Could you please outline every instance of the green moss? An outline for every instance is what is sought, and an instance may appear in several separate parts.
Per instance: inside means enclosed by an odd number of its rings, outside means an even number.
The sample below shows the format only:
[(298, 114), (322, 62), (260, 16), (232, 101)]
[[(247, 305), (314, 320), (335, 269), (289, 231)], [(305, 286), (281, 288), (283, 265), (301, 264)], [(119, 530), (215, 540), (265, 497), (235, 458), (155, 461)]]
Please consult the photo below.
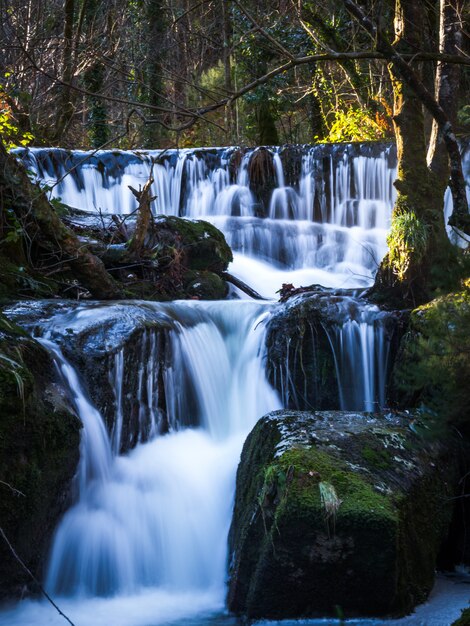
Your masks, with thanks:
[(207, 270), (215, 272), (225, 271), (229, 263), (233, 260), (233, 256), (222, 232), (208, 222), (202, 220), (194, 221), (172, 216), (166, 216), (161, 226), (179, 236), (179, 244), (185, 255), (184, 261), (187, 269), (194, 270)]
[(464, 609), (462, 612), (461, 616), (457, 620), (453, 622), (452, 626), (470, 626), (470, 609)]
[(184, 289), (185, 297), (194, 297), (206, 300), (213, 300), (224, 299), (227, 295), (228, 290), (227, 283), (219, 276), (213, 272), (201, 271), (190, 271), (185, 274), (184, 279)]
[(374, 467), (382, 469), (387, 469), (391, 467), (391, 462), (388, 453), (383, 449), (377, 449), (366, 445), (362, 451), (362, 455), (365, 461)]
[[(63, 512), (64, 497), (78, 461), (80, 422), (71, 411), (55, 382), (54, 368), (49, 356), (42, 347), (0, 316), (0, 419), (0, 524), (9, 539), (30, 569), (39, 577), (48, 542), (59, 515)], [(31, 582), (12, 557), (4, 545), (0, 545), (0, 594), (14, 594)]]
[(388, 517), (395, 523), (397, 519), (397, 514), (390, 497), (377, 492), (367, 477), (350, 470), (343, 462), (331, 455), (314, 447), (288, 451), (280, 458), (280, 464), (285, 472), (289, 466), (295, 468), (295, 479), (292, 484), (289, 504), (292, 508), (294, 513), (300, 508), (310, 508), (318, 513), (322, 510), (320, 494), (318, 487), (319, 481), (326, 481), (334, 486), (337, 493), (342, 502), (338, 520), (344, 515), (363, 515), (368, 516), (373, 512), (378, 515)]
[(470, 437), (470, 421), (468, 417), (468, 408), (470, 381), (470, 336), (468, 332), (470, 325), (470, 290), (466, 290), (439, 298), (413, 311), (408, 332), (404, 337), (393, 374), (394, 384), (401, 394), (401, 401), (408, 406), (421, 406), (422, 419), (434, 428), (439, 429), (449, 424), (454, 426)]

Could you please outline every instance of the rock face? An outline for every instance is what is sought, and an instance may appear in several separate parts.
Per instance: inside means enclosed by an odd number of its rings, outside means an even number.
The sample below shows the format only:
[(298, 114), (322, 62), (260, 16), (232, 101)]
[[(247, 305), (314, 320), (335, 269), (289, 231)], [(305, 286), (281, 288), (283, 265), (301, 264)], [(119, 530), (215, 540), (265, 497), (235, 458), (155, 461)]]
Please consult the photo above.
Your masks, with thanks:
[[(367, 385), (362, 374), (365, 343), (370, 354), (369, 386), (376, 388), (374, 408), (384, 405), (385, 387), (403, 329), (406, 324), (406, 314), (381, 310), (355, 294), (354, 290), (331, 290), (316, 285), (291, 298), (273, 315), (268, 325), (266, 342), (267, 348), (267, 371), (270, 382), (280, 392), (285, 407), (298, 410), (313, 410), (358, 409), (349, 388), (353, 391), (354, 387), (365, 389)], [(340, 362), (344, 356), (350, 359), (350, 363)]]
[[(71, 483), (79, 458), (80, 422), (70, 407), (63, 388), (56, 378), (53, 364), (47, 352), (35, 341), (25, 336), (21, 330), (0, 316), (0, 526), (20, 557), (33, 573), (40, 578), (52, 532), (67, 505)], [(4, 540), (0, 537), (0, 597), (19, 595), (33, 582), (13, 557)]]
[(411, 431), (403, 418), (363, 413), (329, 412), (305, 413), (284, 410), (267, 415), (258, 422), (245, 443), (238, 471), (234, 514), (229, 538), (230, 554), (229, 610), (253, 618), (290, 618), (335, 615), (338, 606), (347, 617), (358, 615), (401, 615), (424, 600), (432, 587), (437, 554), (450, 520), (451, 506), (446, 499), (452, 495), (457, 473), (452, 453), (441, 444), (425, 442)]

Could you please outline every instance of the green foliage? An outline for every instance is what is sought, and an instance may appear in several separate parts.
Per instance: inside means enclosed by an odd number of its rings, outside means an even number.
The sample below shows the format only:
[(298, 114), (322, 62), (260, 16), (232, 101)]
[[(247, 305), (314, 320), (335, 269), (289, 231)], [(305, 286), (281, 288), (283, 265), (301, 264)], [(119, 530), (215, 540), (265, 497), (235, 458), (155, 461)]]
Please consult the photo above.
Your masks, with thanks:
[(470, 128), (470, 105), (464, 105), (458, 112), (457, 117), (459, 125), (463, 127), (468, 131)]
[[(29, 145), (34, 138), (30, 132), (23, 132), (19, 127), (15, 118), (11, 107), (8, 102), (8, 97), (4, 89), (3, 85), (0, 85), (0, 136), (7, 150), (10, 150), (15, 147)], [(10, 74), (6, 73), (5, 77), (8, 78)]]
[(336, 110), (333, 124), (324, 140), (328, 142), (365, 141), (383, 140), (390, 137), (390, 130), (389, 125), (386, 119), (378, 115), (374, 115), (365, 108), (353, 107), (347, 107), (349, 108)]
[(468, 409), (470, 397), (470, 335), (468, 331), (470, 327), (470, 291), (467, 285), (467, 290), (439, 298), (413, 311), (409, 331), (403, 340), (401, 357), (395, 369), (395, 383), (409, 404), (413, 403), (421, 405), (421, 419), (435, 425), (451, 424), (470, 435), (470, 422)]
[(421, 262), (426, 252), (428, 244), (428, 227), (418, 218), (414, 212), (410, 211), (393, 216), (391, 230), (386, 241), (389, 247), (389, 260), (392, 268), (400, 281), (404, 280), (411, 264), (416, 264)]
[(454, 622), (453, 622), (452, 626), (470, 626), (470, 609), (464, 609), (459, 619)]

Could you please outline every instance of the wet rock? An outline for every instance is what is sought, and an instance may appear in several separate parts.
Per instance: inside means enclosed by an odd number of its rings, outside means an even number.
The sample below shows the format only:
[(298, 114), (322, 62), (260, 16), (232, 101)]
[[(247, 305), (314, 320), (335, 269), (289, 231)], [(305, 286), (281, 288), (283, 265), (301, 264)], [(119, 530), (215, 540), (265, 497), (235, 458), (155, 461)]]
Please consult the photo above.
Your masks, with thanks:
[(228, 287), (227, 282), (218, 275), (212, 272), (198, 271), (191, 271), (186, 274), (184, 288), (187, 296), (199, 299), (214, 300), (224, 299), (228, 293)]
[(276, 184), (276, 176), (272, 152), (263, 146), (255, 150), (252, 155), (248, 164), (249, 186), (256, 200), (257, 205), (255, 209), (256, 217), (264, 217), (268, 215), (271, 196)]
[[(172, 409), (172, 399), (167, 398), (165, 392), (165, 378), (171, 376), (175, 357), (168, 334), (177, 328), (177, 320), (182, 320), (182, 316), (176, 317), (171, 303), (157, 304), (125, 301), (110, 304), (97, 302), (80, 305), (63, 302), (18, 303), (6, 310), (8, 316), (32, 332), (42, 336), (45, 326), (51, 340), (60, 345), (64, 355), (78, 370), (89, 396), (104, 418), (115, 451), (125, 452), (156, 433), (165, 433), (171, 428), (198, 425), (194, 423), (196, 411), (191, 415), (181, 415)], [(187, 326), (200, 322), (202, 313), (196, 309), (188, 308), (184, 322)], [(191, 388), (184, 391), (191, 398)]]
[(244, 446), (238, 471), (234, 514), (229, 538), (230, 552), (229, 610), (253, 618), (295, 618), (334, 615), (339, 606), (346, 617), (402, 615), (424, 600), (432, 587), (437, 554), (452, 514), (449, 498), (453, 495), (457, 477), (455, 457), (452, 447), (440, 442), (425, 440), (413, 433), (406, 418), (393, 415), (337, 412), (294, 412), (285, 410), (272, 413), (261, 419), (250, 434)]
[(294, 188), (298, 188), (299, 182), (301, 177), (302, 163), (302, 158), (305, 151), (300, 145), (285, 145), (280, 149), (280, 154), (285, 180), (285, 184)]
[[(375, 390), (370, 396), (371, 409), (386, 405), (385, 388), (400, 338), (406, 325), (406, 315), (401, 312), (389, 312), (381, 310), (360, 297), (352, 290), (332, 290), (317, 286), (296, 290), (270, 319), (267, 329), (267, 371), (270, 382), (281, 394), (285, 407), (301, 410), (318, 410), (343, 408), (359, 410), (365, 407), (358, 405), (357, 390), (369, 386)], [(363, 363), (366, 340), (372, 343), (366, 347), (372, 354), (370, 364)], [(345, 341), (349, 341), (351, 345), (341, 348)], [(370, 369), (366, 381), (366, 364)]]
[[(35, 341), (27, 337), (20, 329), (0, 315), (0, 526), (17, 553), (38, 579), (42, 577), (47, 552), (52, 533), (69, 500), (71, 483), (79, 458), (80, 421), (72, 410), (48, 353)], [(38, 591), (28, 575), (13, 556), (4, 540), (0, 537), (0, 597), (20, 596), (27, 590)]]

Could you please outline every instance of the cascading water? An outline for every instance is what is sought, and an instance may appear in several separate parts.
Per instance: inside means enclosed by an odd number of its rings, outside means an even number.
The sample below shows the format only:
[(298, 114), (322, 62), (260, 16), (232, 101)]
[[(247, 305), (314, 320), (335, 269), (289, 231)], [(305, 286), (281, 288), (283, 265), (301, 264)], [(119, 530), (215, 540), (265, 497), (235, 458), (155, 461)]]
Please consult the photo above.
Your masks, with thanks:
[(370, 412), (379, 411), (386, 406), (386, 387), (390, 350), (390, 339), (387, 335), (385, 326), (387, 317), (375, 306), (367, 305), (362, 309), (356, 309), (352, 317), (332, 328), (325, 328), (333, 352), (338, 385), (340, 409), (351, 411), (365, 411)]
[[(60, 197), (68, 205), (85, 210), (127, 214), (136, 208), (136, 200), (127, 186), (137, 188), (147, 180), (154, 160), (153, 213), (209, 220), (222, 230), (235, 253), (231, 271), (264, 295), (272, 298), (282, 283), (315, 284), (336, 288), (369, 286), (386, 249), (386, 236), (395, 197), (396, 157), (394, 145), (385, 144), (337, 144), (306, 147), (294, 154), (287, 148), (265, 150), (271, 159), (274, 176), (273, 188), (268, 190), (269, 202), (263, 206), (253, 189), (253, 182), (250, 178), (250, 164), (259, 149), (247, 150), (241, 156), (238, 148), (215, 148), (128, 152), (100, 151), (93, 153), (55, 149), (24, 149), (16, 152), (40, 181), (51, 187), (51, 197)], [(470, 180), (470, 151), (467, 144), (463, 150), (464, 174)], [(287, 176), (285, 163), (290, 160), (298, 163), (296, 172)], [(451, 212), (451, 197), (446, 193), (446, 216)]]
[(332, 287), (354, 287), (368, 285), (386, 249), (386, 233), (394, 198), (395, 157), (393, 147), (385, 145), (361, 149), (353, 145), (343, 145), (334, 149), (330, 146), (316, 146), (305, 149), (299, 163), (299, 174), (287, 182), (281, 150), (269, 151), (275, 179), (268, 206), (262, 207), (252, 188), (249, 167), (257, 150), (245, 152), (236, 167), (237, 148), (124, 153), (107, 151), (92, 153), (58, 150), (32, 149), (19, 152), (29, 169), (42, 181), (52, 187), (50, 194), (71, 206), (90, 211), (99, 210), (105, 213), (130, 213), (137, 205), (127, 185), (137, 188), (148, 179), (152, 160), (157, 161), (153, 173), (155, 180), (152, 191), (156, 198), (153, 209), (156, 214), (167, 214), (209, 220), (222, 230), (235, 253), (235, 260), (231, 271), (268, 297), (272, 297), (283, 282), (302, 284), (320, 283)]
[[(101, 596), (119, 598), (131, 595), (147, 596), (150, 588), (155, 590), (152, 602), (160, 603), (162, 593), (173, 617), (185, 612), (193, 614), (202, 600), (204, 610), (221, 610), (225, 594), (226, 540), (231, 517), (235, 472), (243, 440), (260, 415), (281, 406), (277, 395), (267, 382), (264, 371), (264, 344), (265, 320), (272, 305), (240, 301), (236, 302), (151, 304), (158, 322), (171, 326), (169, 333), (172, 366), (165, 380), (165, 397), (179, 398), (177, 416), (191, 411), (198, 428), (175, 430), (163, 437), (155, 437), (124, 456), (117, 455), (122, 413), (120, 409), (125, 364), (122, 350), (117, 353), (111, 378), (115, 387), (116, 414), (114, 431), (108, 436), (101, 416), (86, 397), (75, 369), (66, 361), (58, 345), (86, 319), (88, 324), (101, 317), (103, 308), (86, 305), (67, 315), (65, 325), (60, 314), (47, 325), (40, 341), (52, 353), (83, 424), (77, 502), (65, 515), (56, 532), (51, 553), (46, 585), (50, 593), (61, 597), (71, 613), (84, 611), (88, 603)], [(28, 605), (24, 605), (24, 612), (11, 618), (24, 625), (28, 623)], [(153, 385), (153, 369), (147, 367), (145, 384), (151, 389)], [(148, 624), (168, 623), (157, 612)], [(130, 614), (121, 622), (135, 624), (135, 618)], [(188, 396), (188, 377), (195, 400)], [(113, 599), (104, 602), (113, 611)], [(108, 623), (122, 623), (114, 616)], [(194, 593), (200, 597), (193, 608)]]
[[(265, 319), (273, 305), (241, 301), (215, 303), (146, 304), (164, 321), (168, 340), (163, 346), (151, 323), (141, 339), (139, 361), (135, 371), (128, 371), (125, 347), (115, 352), (108, 376), (114, 399), (114, 419), (108, 435), (101, 415), (87, 397), (76, 371), (62, 354), (63, 337), (88, 319), (100, 320), (100, 307), (83, 304), (61, 322), (61, 314), (41, 323), (42, 343), (52, 352), (83, 423), (77, 499), (56, 530), (46, 585), (77, 624), (131, 626), (190, 623), (191, 616), (223, 610), (227, 531), (230, 523), (235, 471), (244, 437), (261, 415), (282, 405), (263, 372)], [(369, 285), (386, 248), (386, 234), (394, 198), (395, 155), (393, 146), (308, 146), (300, 151), (297, 174), (287, 171), (283, 149), (271, 149), (274, 185), (263, 202), (250, 177), (250, 162), (257, 150), (240, 153), (236, 148), (198, 150), (88, 153), (41, 149), (16, 151), (39, 180), (51, 186), (51, 196), (81, 210), (128, 214), (137, 207), (128, 185), (136, 188), (147, 180), (154, 159), (154, 213), (208, 219), (222, 230), (236, 254), (231, 271), (266, 296), (273, 296), (283, 283), (306, 284), (318, 283), (328, 287), (361, 287)], [(363, 308), (337, 326), (325, 328), (333, 352), (342, 408), (374, 410), (383, 405), (389, 343), (377, 308)], [(0, 623), (14, 625), (54, 623), (49, 606), (28, 602), (0, 615)], [(137, 415), (135, 433), (125, 433), (126, 411), (130, 402)], [(126, 383), (131, 376), (136, 379), (134, 399), (129, 400)], [(162, 416), (162, 392), (166, 400), (166, 414)], [(160, 352), (165, 351), (166, 363), (163, 368)], [(119, 452), (134, 446), (125, 456)]]

